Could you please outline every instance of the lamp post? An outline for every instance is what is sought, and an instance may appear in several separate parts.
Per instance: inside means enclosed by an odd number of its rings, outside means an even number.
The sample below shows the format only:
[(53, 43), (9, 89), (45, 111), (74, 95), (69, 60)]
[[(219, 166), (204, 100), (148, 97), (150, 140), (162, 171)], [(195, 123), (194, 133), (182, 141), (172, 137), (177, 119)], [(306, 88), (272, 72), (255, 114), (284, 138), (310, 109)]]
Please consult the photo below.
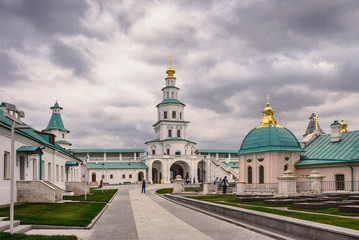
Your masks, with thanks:
[(24, 118), (25, 116), (24, 112), (16, 108), (16, 106), (12, 104), (8, 103), (4, 103), (7, 111), (3, 113), (3, 116), (11, 120), (11, 155), (10, 162), (11, 160), (10, 167), (10, 181), (11, 179), (10, 186), (10, 234), (13, 234), (14, 222), (14, 203), (15, 181), (15, 168), (15, 129), (30, 129), (31, 127), (27, 125), (17, 125), (16, 127), (15, 123), (22, 124), (21, 118)]
[(103, 194), (104, 184), (104, 163), (102, 163), (102, 177), (101, 175), (102, 181), (102, 192)]

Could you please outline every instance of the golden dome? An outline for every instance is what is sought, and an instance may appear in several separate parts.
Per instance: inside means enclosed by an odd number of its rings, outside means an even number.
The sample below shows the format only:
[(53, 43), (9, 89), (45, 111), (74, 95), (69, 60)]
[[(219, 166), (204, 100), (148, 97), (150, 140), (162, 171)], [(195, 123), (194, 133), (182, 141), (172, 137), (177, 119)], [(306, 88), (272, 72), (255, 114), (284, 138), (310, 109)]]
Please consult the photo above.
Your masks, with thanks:
[(272, 126), (274, 127), (283, 128), (282, 126), (278, 125), (276, 120), (274, 119), (273, 114), (275, 112), (269, 105), (269, 95), (267, 95), (267, 106), (262, 110), (263, 116), (263, 120), (262, 120), (260, 125), (255, 128), (260, 128)]

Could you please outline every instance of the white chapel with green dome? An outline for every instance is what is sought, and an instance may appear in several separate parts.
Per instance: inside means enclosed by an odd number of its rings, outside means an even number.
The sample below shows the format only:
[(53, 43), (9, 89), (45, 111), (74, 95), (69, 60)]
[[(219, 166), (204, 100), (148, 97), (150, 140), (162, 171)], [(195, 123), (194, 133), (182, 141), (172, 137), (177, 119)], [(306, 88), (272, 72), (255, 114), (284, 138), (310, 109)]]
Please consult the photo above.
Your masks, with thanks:
[(269, 105), (269, 96), (267, 96), (267, 105), (262, 112), (263, 114), (263, 119), (260, 124), (254, 128), (247, 134), (242, 143), (239, 152), (239, 181), (254, 184), (273, 183), (277, 182), (277, 177), (281, 176), (285, 170), (294, 170), (294, 164), (300, 160), (300, 155), (303, 150), (295, 136), (287, 128), (280, 126), (274, 118), (274, 110)]

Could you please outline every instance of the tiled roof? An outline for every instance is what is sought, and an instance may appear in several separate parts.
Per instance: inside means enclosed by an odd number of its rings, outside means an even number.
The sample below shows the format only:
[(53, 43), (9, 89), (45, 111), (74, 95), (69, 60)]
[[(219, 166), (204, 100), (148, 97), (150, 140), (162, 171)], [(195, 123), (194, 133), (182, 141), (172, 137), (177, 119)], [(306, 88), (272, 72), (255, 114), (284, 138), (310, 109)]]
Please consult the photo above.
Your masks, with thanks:
[(143, 149), (70, 149), (68, 150), (74, 153), (126, 153), (145, 152), (145, 150)]
[(350, 160), (356, 161), (355, 160), (359, 159), (359, 131), (353, 131), (351, 132), (341, 133), (341, 140), (337, 142), (331, 142), (331, 134), (321, 135), (316, 138), (305, 147), (304, 151), (301, 155), (301, 160), (295, 165), (297, 166), (314, 164), (318, 164), (338, 162), (346, 162)]
[(273, 126), (268, 126), (270, 127), (255, 128), (249, 132), (243, 141), (240, 149), (238, 154), (244, 154), (260, 152), (273, 151), (291, 151), (295, 152), (295, 151), (299, 152), (303, 151), (297, 139), (289, 130), (285, 128), (281, 128)]
[(142, 162), (98, 162), (96, 165), (96, 162), (88, 162), (87, 165), (87, 169), (103, 169), (101, 168), (108, 169), (140, 169), (149, 168)]

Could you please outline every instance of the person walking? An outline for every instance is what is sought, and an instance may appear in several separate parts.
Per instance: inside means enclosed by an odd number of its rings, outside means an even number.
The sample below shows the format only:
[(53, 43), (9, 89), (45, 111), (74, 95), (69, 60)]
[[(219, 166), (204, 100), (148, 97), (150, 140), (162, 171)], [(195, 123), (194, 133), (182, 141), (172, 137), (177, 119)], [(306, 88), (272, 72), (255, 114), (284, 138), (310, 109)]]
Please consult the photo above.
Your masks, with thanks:
[(141, 193), (145, 193), (146, 183), (146, 182), (143, 178), (142, 184), (142, 188)]
[(193, 178), (193, 184), (197, 183), (196, 182), (196, 178)]
[(226, 194), (227, 188), (229, 185), (227, 178), (227, 177), (226, 175), (222, 181), (223, 193), (224, 194)]

